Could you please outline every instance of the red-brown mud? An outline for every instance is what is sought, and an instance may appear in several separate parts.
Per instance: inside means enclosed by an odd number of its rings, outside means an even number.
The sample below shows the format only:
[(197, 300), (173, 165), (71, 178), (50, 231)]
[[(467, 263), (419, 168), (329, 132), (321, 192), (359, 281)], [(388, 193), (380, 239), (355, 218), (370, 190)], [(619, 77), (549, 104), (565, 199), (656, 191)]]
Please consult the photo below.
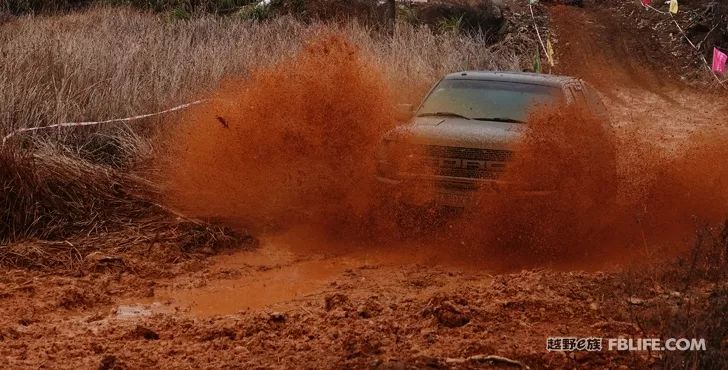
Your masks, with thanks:
[(517, 261), (516, 266), (536, 266), (545, 263), (571, 268), (588, 266), (595, 261), (611, 261), (626, 262), (635, 257), (644, 257), (646, 251), (668, 250), (664, 257), (671, 257), (683, 251), (696, 229), (703, 225), (714, 225), (722, 222), (728, 212), (728, 168), (721, 159), (728, 153), (728, 131), (716, 127), (705, 128), (666, 148), (637, 132), (615, 134), (609, 123), (575, 107), (561, 107), (534, 112), (529, 122), (529, 129), (516, 149), (516, 156), (503, 180), (535, 189), (556, 189), (547, 196), (525, 197), (504, 192), (500, 194), (486, 194), (490, 202), (463, 217), (450, 234), (469, 236), (462, 237), (471, 247), (469, 252), (487, 259), (495, 255), (510, 256)]

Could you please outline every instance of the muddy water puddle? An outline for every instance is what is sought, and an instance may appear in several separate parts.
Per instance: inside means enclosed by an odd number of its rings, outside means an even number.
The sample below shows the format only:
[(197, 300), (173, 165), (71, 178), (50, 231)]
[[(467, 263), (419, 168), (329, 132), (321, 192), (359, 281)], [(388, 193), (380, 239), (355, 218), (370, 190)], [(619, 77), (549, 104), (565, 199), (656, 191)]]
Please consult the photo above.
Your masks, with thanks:
[(284, 311), (307, 301), (322, 299), (325, 294), (338, 289), (342, 284), (358, 287), (365, 285), (381, 290), (398, 284), (407, 270), (431, 270), (483, 274), (482, 266), (465, 263), (463, 257), (453, 257), (453, 251), (444, 250), (441, 246), (415, 241), (406, 242), (364, 243), (324, 240), (320, 236), (296, 229), (279, 235), (261, 237), (261, 245), (253, 251), (240, 251), (227, 255), (220, 255), (209, 258), (204, 269), (195, 273), (181, 275), (157, 285), (153, 297), (126, 301), (119, 304), (147, 309), (157, 313), (179, 312), (201, 317), (233, 314), (243, 311)]
[(145, 307), (155, 307), (154, 312), (161, 313), (176, 310), (189, 313), (195, 316), (227, 315), (247, 310), (257, 310), (286, 303), (309, 299), (325, 291), (331, 284), (349, 271), (363, 267), (388, 265), (392, 267), (418, 260), (418, 258), (393, 258), (391, 254), (384, 252), (364, 252), (360, 250), (351, 250), (321, 253), (329, 248), (318, 246), (318, 252), (297, 244), (293, 246), (283, 238), (267, 238), (255, 251), (243, 251), (232, 254), (213, 257), (209, 271), (204, 277), (184, 277), (171, 281), (156, 289), (154, 297), (125, 303), (131, 305), (141, 305)]
[[(260, 308), (278, 303), (293, 301), (315, 292), (325, 287), (326, 283), (342, 273), (348, 267), (345, 261), (325, 259), (320, 259), (274, 268), (246, 278), (231, 280), (221, 280), (213, 281), (202, 287), (184, 290), (168, 290), (160, 292), (158, 298), (164, 300), (171, 300), (177, 305), (188, 307), (193, 314), (206, 316), (232, 314), (243, 310)], [(244, 259), (244, 255), (235, 257)]]

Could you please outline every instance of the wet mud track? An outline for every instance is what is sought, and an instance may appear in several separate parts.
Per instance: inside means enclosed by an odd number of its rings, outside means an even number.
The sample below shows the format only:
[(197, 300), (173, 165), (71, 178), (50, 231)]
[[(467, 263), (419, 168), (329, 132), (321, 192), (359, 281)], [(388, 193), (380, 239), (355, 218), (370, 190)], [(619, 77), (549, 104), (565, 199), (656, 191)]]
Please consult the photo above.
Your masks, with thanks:
[[(627, 319), (626, 305), (613, 295), (609, 274), (533, 271), (493, 276), (481, 270), (437, 264), (423, 256), (383, 253), (368, 257), (360, 252), (302, 257), (284, 248), (263, 244), (259, 252), (241, 252), (219, 257), (198, 271), (154, 283), (154, 293), (82, 308), (65, 309), (51, 306), (31, 314), (5, 311), (0, 354), (8, 367), (96, 368), (110, 364), (124, 368), (166, 367), (221, 368), (348, 368), (453, 367), (448, 361), (480, 354), (512, 357), (529, 364), (550, 364), (559, 367), (577, 360), (543, 351), (545, 336), (564, 334), (588, 336), (597, 333), (630, 334), (635, 328), (610, 321)], [(608, 364), (614, 361), (599, 354), (578, 360), (583, 364)], [(32, 295), (24, 297), (36, 303), (45, 297)], [(593, 330), (592, 325), (602, 322), (603, 327)]]
[[(258, 250), (213, 257), (201, 265), (170, 278), (148, 280), (105, 274), (88, 276), (73, 283), (78, 289), (58, 295), (50, 294), (70, 280), (33, 280), (29, 286), (4, 297), (0, 338), (0, 354), (5, 368), (229, 368), (467, 368), (484, 366), (466, 359), (480, 355), (495, 355), (513, 359), (534, 368), (584, 367), (591, 368), (644, 368), (656, 360), (649, 354), (630, 355), (606, 352), (571, 354), (544, 351), (545, 339), (551, 336), (607, 337), (645, 335), (633, 322), (629, 300), (634, 294), (614, 267), (610, 272), (575, 272), (538, 269), (497, 275), (468, 264), (450, 264), (417, 246), (391, 250), (355, 247), (334, 253), (311, 252), (310, 246), (302, 249), (285, 238), (265, 238)], [(675, 296), (651, 294), (656, 307)], [(68, 303), (100, 296), (108, 298), (74, 305)], [(518, 368), (504, 363), (495, 363), (493, 368)]]

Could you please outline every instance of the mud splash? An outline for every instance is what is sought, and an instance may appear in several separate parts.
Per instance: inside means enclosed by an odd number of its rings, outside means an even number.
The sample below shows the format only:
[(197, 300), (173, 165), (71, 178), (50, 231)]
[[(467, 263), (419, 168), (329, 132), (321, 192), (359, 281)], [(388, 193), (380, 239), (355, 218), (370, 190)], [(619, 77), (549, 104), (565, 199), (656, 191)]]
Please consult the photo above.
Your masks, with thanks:
[(611, 131), (599, 129), (609, 124), (574, 107), (561, 107), (556, 109), (537, 112), (529, 120), (529, 130), (516, 150), (518, 154), (505, 176), (506, 180), (539, 188), (558, 189), (546, 197), (517, 198), (504, 194), (487, 206), (472, 213), (457, 233), (475, 236), (477, 253), (487, 259), (497, 254), (514, 267), (535, 266), (552, 263), (568, 268), (578, 268), (599, 261), (626, 262), (652, 255), (675, 256), (687, 249), (696, 230), (723, 222), (728, 214), (728, 167), (721, 158), (728, 154), (728, 131), (720, 128), (704, 129), (669, 147), (641, 134), (642, 130), (622, 132), (613, 137)]
[(622, 216), (617, 201), (618, 184), (615, 139), (610, 124), (576, 106), (558, 106), (540, 109), (531, 113), (524, 136), (514, 149), (515, 155), (501, 180), (513, 186), (496, 194), (487, 190), (479, 194), (482, 206), (465, 214), (453, 229), (459, 234), (470, 235), (472, 239), (466, 243), (474, 249), (471, 253), (487, 259), (497, 255), (506, 265), (515, 263), (521, 265), (551, 263), (556, 261), (577, 260), (585, 264), (596, 249), (600, 251), (605, 245), (618, 246), (614, 226)]
[[(214, 217), (263, 231), (304, 227), (335, 241), (361, 240), (397, 247), (410, 232), (395, 224), (397, 205), (383, 203), (375, 182), (375, 152), (383, 134), (395, 124), (393, 90), (376, 67), (353, 44), (338, 34), (326, 34), (310, 41), (300, 53), (277, 65), (253, 71), (248, 78), (228, 81), (212, 103), (182, 117), (186, 130), (172, 137), (167, 170), (169, 199), (175, 206), (198, 217)], [(443, 257), (463, 259), (482, 266), (513, 268), (554, 264), (566, 268), (587, 268), (605, 262), (622, 262), (664, 249), (677, 253), (685, 247), (698, 222), (719, 223), (728, 211), (728, 165), (722, 164), (728, 149), (726, 132), (698, 132), (677, 145), (655, 141), (638, 126), (613, 130), (610, 123), (574, 107), (557, 107), (533, 112), (516, 156), (505, 175), (505, 180), (532, 190), (556, 189), (547, 196), (538, 198), (516, 196), (509, 192), (481, 194), (483, 206), (456, 219), (420, 218), (416, 242), (440, 250)], [(432, 199), (434, 192), (424, 192), (421, 196)]]
[(186, 129), (172, 138), (171, 152), (167, 155), (174, 160), (167, 168), (166, 176), (169, 180), (169, 199), (175, 206), (200, 217), (217, 217), (258, 229), (272, 225), (283, 227), (299, 224), (326, 224), (328, 229), (365, 223), (371, 208), (373, 185), (374, 151), (383, 133), (394, 125), (395, 119), (390, 89), (379, 70), (373, 67), (353, 44), (339, 34), (325, 34), (310, 41), (297, 55), (274, 66), (253, 71), (247, 79), (228, 81), (215, 98), (214, 102), (183, 117)]

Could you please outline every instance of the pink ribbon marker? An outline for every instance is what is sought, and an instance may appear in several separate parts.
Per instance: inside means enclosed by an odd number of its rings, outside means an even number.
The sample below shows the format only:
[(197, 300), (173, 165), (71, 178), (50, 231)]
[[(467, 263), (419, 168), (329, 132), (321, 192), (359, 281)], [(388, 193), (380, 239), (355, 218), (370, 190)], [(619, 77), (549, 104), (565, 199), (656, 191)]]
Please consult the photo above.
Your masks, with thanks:
[(720, 73), (725, 73), (726, 69), (726, 64), (728, 60), (728, 55), (717, 48), (714, 48), (713, 56), (712, 71)]

